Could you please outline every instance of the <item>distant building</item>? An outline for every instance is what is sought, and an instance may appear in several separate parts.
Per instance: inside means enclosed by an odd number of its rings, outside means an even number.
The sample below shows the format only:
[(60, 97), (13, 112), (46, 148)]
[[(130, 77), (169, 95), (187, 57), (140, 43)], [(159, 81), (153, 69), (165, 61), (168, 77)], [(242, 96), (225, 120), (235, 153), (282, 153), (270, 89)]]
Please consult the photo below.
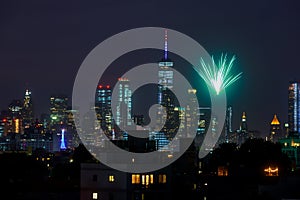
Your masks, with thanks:
[(281, 138), (282, 138), (282, 134), (281, 125), (278, 119), (276, 114), (275, 114), (272, 121), (271, 120), (270, 126), (270, 130), (269, 141), (276, 142), (274, 143), (278, 142), (278, 139)]
[(200, 107), (199, 110), (199, 115), (201, 115), (197, 117), (199, 118), (197, 132), (194, 142), (195, 140), (195, 143), (196, 147), (200, 147), (203, 141), (209, 126), (210, 122), (211, 108), (209, 107)]
[(249, 135), (247, 122), (246, 113), (244, 112), (243, 111), (242, 115), (240, 127), (237, 131), (237, 141), (238, 145), (240, 145), (246, 141), (250, 136)]
[(132, 110), (132, 91), (130, 87), (130, 83), (129, 79), (125, 78), (119, 78), (117, 84), (117, 88), (118, 94), (117, 92), (118, 99), (117, 97), (116, 114), (115, 121), (118, 126), (122, 129), (126, 127), (130, 128), (133, 125), (131, 112)]
[(22, 116), (22, 112), (23, 106), (21, 101), (19, 100), (13, 100), (9, 105), (8, 109), (9, 109), (10, 128), (12, 129), (8, 131), (14, 133), (18, 133), (22, 134), (24, 133), (24, 129), (23, 126), (24, 120)]
[(111, 105), (111, 97), (112, 93), (110, 85), (104, 85), (100, 84), (97, 88), (96, 93), (95, 106), (95, 110), (97, 114), (97, 119), (99, 120), (102, 130), (108, 135), (110, 134), (113, 128), (113, 123)]
[(22, 112), (23, 124), (25, 128), (29, 128), (35, 120), (34, 116), (34, 112), (33, 101), (31, 95), (31, 91), (30, 91), (27, 89), (26, 89), (24, 97), (23, 106)]
[[(68, 97), (65, 95), (52, 95), (50, 98), (50, 130), (52, 134), (53, 142), (53, 151), (58, 151), (62, 150), (61, 147), (62, 134), (62, 130), (67, 130), (68, 125), (69, 121), (68, 119), (69, 115), (68, 102)], [(75, 133), (66, 131), (65, 133), (64, 131), (64, 137), (66, 148), (72, 148), (73, 146), (72, 142), (73, 136), (73, 134)]]
[[(192, 105), (188, 104), (187, 103), (185, 110), (185, 128), (187, 135), (187, 137), (191, 137), (192, 134), (199, 131), (198, 129), (194, 130), (193, 127), (199, 127), (199, 113), (197, 113), (197, 112), (199, 108), (198, 105), (195, 109)], [(188, 89), (189, 100), (191, 103), (192, 104), (196, 104), (197, 101), (196, 96), (197, 90), (195, 89)], [(194, 124), (195, 123), (197, 124)]]
[(53, 130), (54, 132), (58, 125), (67, 124), (67, 114), (68, 104), (68, 100), (67, 96), (63, 95), (52, 95), (50, 98), (50, 125), (52, 132)]
[(294, 133), (298, 133), (299, 136), (300, 130), (300, 83), (297, 81), (292, 81), (294, 82), (290, 82), (288, 90), (288, 117), (289, 131)]
[(164, 54), (163, 58), (159, 61), (158, 66), (159, 67), (158, 74), (158, 97), (157, 101), (160, 106), (158, 106), (157, 117), (157, 125), (164, 125), (161, 131), (165, 135), (168, 140), (171, 140), (177, 132), (179, 127), (178, 118), (178, 111), (175, 111), (175, 98), (171, 90), (174, 84), (174, 74), (173, 67), (174, 63), (168, 56), (168, 52), (167, 29), (165, 32), (165, 47)]
[(226, 111), (225, 126), (225, 131), (224, 129), (225, 135), (225, 142), (228, 142), (226, 143), (230, 142), (230, 139), (233, 132), (232, 127), (232, 114), (233, 116), (232, 106), (228, 106)]
[(79, 116), (75, 114), (79, 111), (75, 109), (72, 109), (72, 107), (69, 107), (67, 111), (67, 123), (65, 127), (66, 127), (65, 136), (66, 141), (68, 150), (69, 149), (72, 149), (78, 146), (81, 142), (80, 138), (77, 131), (77, 128), (80, 129), (80, 127), (76, 127), (75, 124), (75, 117), (77, 116)]

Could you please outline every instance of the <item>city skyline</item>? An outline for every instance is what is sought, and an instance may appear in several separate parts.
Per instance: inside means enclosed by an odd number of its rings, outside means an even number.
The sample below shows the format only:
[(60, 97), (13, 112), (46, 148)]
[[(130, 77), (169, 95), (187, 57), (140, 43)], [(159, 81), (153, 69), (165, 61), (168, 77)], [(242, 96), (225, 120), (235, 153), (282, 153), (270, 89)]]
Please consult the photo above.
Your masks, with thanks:
[(300, 199), (300, 71), (298, 59), (300, 40), (300, 0), (241, 1), (237, 0), (218, 1), (126, 0), (84, 1), (80, 0), (44, 1), (29, 0), (21, 1), (0, 1), (0, 81), (1, 85), (0, 106), (0, 153), (1, 199), (30, 199), (115, 200), (222, 199), (239, 200), (268, 199), (273, 200)]
[[(3, 85), (10, 84), (2, 89), (3, 95), (0, 101), (0, 108), (5, 109), (12, 99), (21, 99), (26, 88), (31, 89), (36, 111), (46, 112), (51, 94), (63, 93), (71, 96), (73, 82), (80, 64), (87, 54), (99, 43), (108, 37), (121, 31), (142, 26), (160, 26), (180, 31), (192, 37), (205, 47), (210, 54), (218, 56), (223, 52), (238, 56), (234, 67), (243, 73), (243, 77), (236, 83), (226, 90), (228, 94), (228, 104), (233, 105), (233, 117), (236, 127), (244, 110), (247, 114), (250, 129), (258, 129), (266, 135), (269, 133), (269, 125), (275, 113), (282, 124), (288, 120), (288, 90), (289, 81), (300, 79), (297, 75), (298, 71), (295, 67), (297, 63), (297, 51), (299, 44), (298, 37), (300, 30), (298, 23), (299, 13), (298, 14), (299, 3), (295, 1), (284, 2), (278, 1), (254, 2), (242, 3), (237, 1), (221, 2), (217, 8), (211, 1), (204, 4), (192, 2), (180, 6), (175, 2), (140, 2), (134, 1), (123, 3), (117, 1), (96, 3), (92, 6), (82, 2), (72, 2), (72, 6), (65, 2), (58, 5), (47, 2), (43, 6), (30, 1), (24, 3), (15, 4), (11, 2), (1, 3), (2, 19), (1, 24), (3, 28), (0, 32), (1, 42), (0, 50), (1, 81)], [(153, 17), (161, 7), (166, 7), (172, 12), (166, 12), (164, 17)], [(118, 15), (114, 16), (110, 14), (113, 9)], [(140, 56), (137, 60), (143, 61), (148, 60)], [(138, 20), (137, 15), (142, 16), (143, 20)], [(225, 15), (220, 9), (228, 11)], [(106, 20), (106, 16), (111, 16), (110, 20)]]

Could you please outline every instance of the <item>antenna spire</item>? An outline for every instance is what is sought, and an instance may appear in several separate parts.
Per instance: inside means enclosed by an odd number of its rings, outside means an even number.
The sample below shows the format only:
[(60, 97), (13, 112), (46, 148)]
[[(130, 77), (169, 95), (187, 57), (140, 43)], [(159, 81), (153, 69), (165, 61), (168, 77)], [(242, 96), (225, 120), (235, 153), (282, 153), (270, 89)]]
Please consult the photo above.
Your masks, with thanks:
[(168, 56), (168, 36), (167, 29), (165, 29), (165, 37), (164, 52), (164, 59), (167, 60)]

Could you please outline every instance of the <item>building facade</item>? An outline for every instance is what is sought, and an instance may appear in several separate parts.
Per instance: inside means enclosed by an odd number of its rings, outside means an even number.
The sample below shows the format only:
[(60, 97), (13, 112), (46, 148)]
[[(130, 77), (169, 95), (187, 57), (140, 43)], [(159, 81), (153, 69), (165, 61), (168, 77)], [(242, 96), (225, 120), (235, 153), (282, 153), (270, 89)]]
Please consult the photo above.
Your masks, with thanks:
[(270, 130), (269, 141), (275, 142), (275, 143), (279, 141), (277, 140), (283, 137), (281, 127), (281, 125), (278, 119), (276, 114), (275, 114), (272, 121), (271, 120), (270, 126)]
[(300, 86), (298, 81), (292, 81), (294, 82), (290, 82), (288, 89), (288, 117), (289, 131), (295, 133), (299, 134), (300, 132), (300, 95), (299, 97), (300, 91)]

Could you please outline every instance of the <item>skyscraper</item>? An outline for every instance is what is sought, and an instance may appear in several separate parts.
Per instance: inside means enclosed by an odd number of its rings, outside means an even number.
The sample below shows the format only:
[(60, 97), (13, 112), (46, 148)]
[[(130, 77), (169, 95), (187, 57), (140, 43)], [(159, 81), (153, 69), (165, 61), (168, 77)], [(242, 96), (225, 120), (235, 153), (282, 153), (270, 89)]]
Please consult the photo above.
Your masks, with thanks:
[(271, 120), (270, 127), (270, 133), (269, 140), (273, 142), (277, 142), (282, 136), (282, 134), (279, 120), (278, 119), (276, 114), (275, 114), (272, 121)]
[(111, 97), (112, 93), (110, 85), (103, 85), (99, 84), (97, 88), (96, 93), (95, 110), (97, 114), (97, 119), (99, 120), (101, 128), (102, 128), (107, 135), (112, 131), (113, 125), (112, 115), (111, 106)]
[[(193, 130), (192, 127), (196, 127), (200, 124), (194, 124), (192, 123), (196, 123), (194, 122), (199, 123), (199, 115), (197, 114), (198, 108), (199, 107), (194, 108), (189, 104), (187, 104), (186, 107), (186, 129), (187, 137), (190, 137), (192, 134), (193, 133), (197, 131), (198, 130)], [(188, 89), (189, 99), (190, 102), (195, 103), (197, 102), (196, 95), (195, 97), (197, 90), (195, 89)], [(197, 118), (197, 120), (194, 120), (194, 118)]]
[(51, 129), (56, 129), (54, 128), (58, 125), (67, 124), (67, 116), (68, 102), (68, 98), (64, 95), (52, 95), (50, 98), (50, 123)]
[(19, 100), (13, 100), (9, 105), (9, 113), (10, 117), (9, 118), (11, 122), (11, 132), (14, 133), (23, 133), (23, 126), (22, 111), (23, 107), (21, 101)]
[(290, 82), (288, 90), (288, 120), (290, 134), (291, 133), (299, 135), (300, 131), (300, 91), (300, 87), (299, 82), (295, 81), (291, 82)]
[(247, 122), (246, 118), (246, 114), (244, 111), (242, 115), (241, 126), (241, 131), (246, 133), (248, 130)]
[(237, 140), (239, 141), (237, 141), (239, 145), (240, 145), (245, 142), (245, 140), (249, 138), (248, 127), (247, 123), (246, 114), (244, 111), (242, 114), (241, 122), (239, 130), (237, 130)]
[[(173, 63), (168, 57), (168, 42), (167, 29), (165, 32), (165, 42), (164, 47), (165, 47), (163, 59), (159, 62), (158, 81), (158, 104), (160, 105), (158, 108), (157, 124), (162, 125), (164, 121), (165, 123), (161, 131), (165, 134), (168, 139), (172, 138), (174, 134), (176, 134), (177, 129), (179, 128), (178, 119), (179, 112), (175, 110), (175, 100), (174, 96), (171, 91), (173, 87), (173, 81), (174, 72), (172, 68), (173, 67)], [(165, 114), (164, 110), (165, 108), (166, 112)]]
[(168, 90), (173, 88), (173, 77), (174, 73), (171, 67), (173, 67), (173, 62), (168, 58), (167, 39), (167, 29), (165, 32), (165, 48), (164, 55), (163, 59), (159, 62), (158, 81), (159, 86), (158, 87), (158, 104), (165, 105), (167, 105), (167, 101), (169, 97)]
[(228, 106), (226, 112), (225, 127), (225, 142), (229, 143), (228, 142), (230, 141), (231, 135), (233, 131), (232, 130), (232, 106)]
[(26, 88), (24, 99), (22, 112), (23, 124), (25, 128), (29, 128), (32, 124), (34, 121), (34, 117), (33, 104), (31, 95), (31, 91), (30, 91), (27, 89)]
[(132, 91), (130, 88), (130, 83), (128, 79), (126, 78), (119, 78), (118, 81), (117, 86), (116, 86), (118, 90), (117, 96), (118, 94), (116, 109), (116, 115), (115, 119), (116, 125), (118, 125), (120, 128), (125, 127), (130, 127), (133, 125), (132, 120), (131, 112), (132, 106), (132, 101), (131, 97), (132, 95)]

